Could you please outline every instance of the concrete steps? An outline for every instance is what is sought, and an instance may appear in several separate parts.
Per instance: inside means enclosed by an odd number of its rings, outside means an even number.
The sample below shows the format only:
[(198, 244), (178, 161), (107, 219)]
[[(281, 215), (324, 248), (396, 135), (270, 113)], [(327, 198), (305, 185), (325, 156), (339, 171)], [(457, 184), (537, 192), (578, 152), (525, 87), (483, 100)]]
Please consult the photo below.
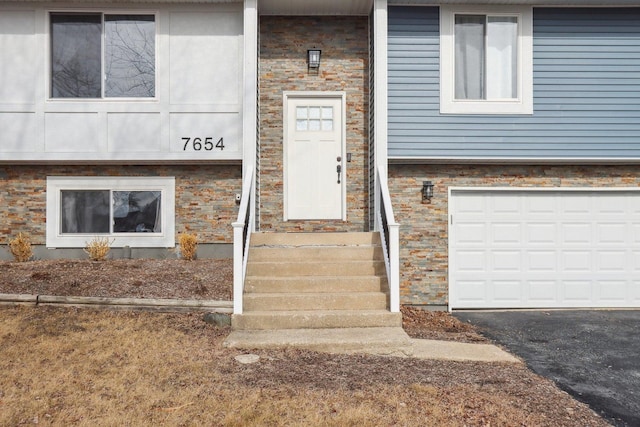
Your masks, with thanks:
[(347, 328), (388, 327), (396, 327), (401, 326), (402, 319), (400, 313), (394, 313), (384, 310), (294, 310), (290, 311), (264, 311), (246, 312), (240, 316), (233, 316), (232, 325), (235, 329), (252, 330), (297, 329)]
[(321, 292), (287, 293), (285, 299), (282, 292), (277, 292), (273, 293), (249, 293), (245, 295), (244, 302), (244, 309), (248, 312), (261, 311), (265, 312), (274, 311), (319, 310), (386, 310), (387, 302), (386, 296), (380, 292)]
[(243, 314), (233, 316), (232, 324), (234, 331), (228, 341), (228, 346), (243, 346), (247, 348), (263, 348), (259, 346), (285, 346), (305, 342), (305, 348), (314, 347), (309, 342), (315, 336), (326, 345), (334, 337), (334, 346), (355, 349), (365, 342), (390, 341), (376, 338), (391, 335), (397, 341), (391, 347), (395, 347), (409, 339), (401, 328), (402, 322), (401, 313), (389, 313), (386, 274), (379, 233), (255, 233), (251, 239), (246, 276)]

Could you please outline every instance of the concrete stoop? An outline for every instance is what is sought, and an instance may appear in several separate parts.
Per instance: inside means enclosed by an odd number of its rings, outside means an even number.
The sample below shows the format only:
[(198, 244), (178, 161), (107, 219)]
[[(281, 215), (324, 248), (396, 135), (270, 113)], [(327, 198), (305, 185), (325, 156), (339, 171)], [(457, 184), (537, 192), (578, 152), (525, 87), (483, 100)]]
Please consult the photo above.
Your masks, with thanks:
[(242, 314), (232, 316), (233, 330), (281, 330), (355, 328), (377, 328), (402, 327), (402, 314), (389, 312), (386, 273), (379, 233), (351, 233), (254, 233), (251, 237), (243, 299), (244, 310)]
[(255, 349), (274, 349), (297, 348), (320, 352), (337, 353), (361, 353), (404, 357), (413, 356), (413, 348), (411, 340), (401, 327), (374, 327), (372, 328), (341, 328), (307, 329), (253, 330), (236, 330), (231, 333), (224, 342), (224, 347), (250, 350)]

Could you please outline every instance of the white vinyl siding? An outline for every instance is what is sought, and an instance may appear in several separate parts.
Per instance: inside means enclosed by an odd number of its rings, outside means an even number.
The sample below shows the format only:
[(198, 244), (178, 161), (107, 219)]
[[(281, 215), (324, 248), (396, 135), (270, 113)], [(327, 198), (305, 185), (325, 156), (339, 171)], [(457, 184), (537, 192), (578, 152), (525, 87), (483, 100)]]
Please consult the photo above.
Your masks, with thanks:
[[(0, 130), (0, 162), (181, 162), (242, 161), (243, 91), (243, 22), (242, 3), (165, 5), (105, 4), (98, 6), (22, 4), (0, 5), (0, 81)], [(208, 138), (214, 146), (206, 144)]]

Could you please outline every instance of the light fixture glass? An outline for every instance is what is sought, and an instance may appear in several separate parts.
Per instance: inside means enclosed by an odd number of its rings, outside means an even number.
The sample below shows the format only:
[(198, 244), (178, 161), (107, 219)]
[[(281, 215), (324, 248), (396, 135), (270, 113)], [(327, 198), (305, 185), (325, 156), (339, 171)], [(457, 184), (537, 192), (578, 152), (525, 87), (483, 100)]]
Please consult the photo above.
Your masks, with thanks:
[(308, 68), (313, 69), (318, 69), (320, 65), (321, 51), (320, 49), (309, 49), (308, 52)]
[(434, 185), (432, 181), (423, 181), (422, 194), (422, 201), (425, 202), (429, 203), (430, 202), (433, 195)]

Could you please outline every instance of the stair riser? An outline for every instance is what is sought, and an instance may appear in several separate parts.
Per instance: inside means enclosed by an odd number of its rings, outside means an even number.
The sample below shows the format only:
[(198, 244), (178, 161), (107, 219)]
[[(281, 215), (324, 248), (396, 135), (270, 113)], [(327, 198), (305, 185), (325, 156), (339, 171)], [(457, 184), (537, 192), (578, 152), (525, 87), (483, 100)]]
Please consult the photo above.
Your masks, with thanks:
[(336, 312), (311, 314), (307, 312), (298, 313), (292, 312), (280, 313), (247, 313), (240, 315), (234, 315), (232, 319), (232, 328), (242, 330), (296, 329), (336, 328), (377, 327), (401, 327), (402, 321), (400, 313), (381, 312), (371, 313), (364, 312), (344, 313)]
[(305, 292), (316, 293), (325, 292), (329, 293), (350, 292), (373, 292), (380, 291), (387, 287), (386, 283), (386, 279), (374, 276), (367, 276), (363, 277), (289, 277), (279, 278), (247, 277), (245, 283), (245, 293), (275, 293), (279, 292), (286, 293), (300, 293)]
[(265, 294), (253, 294), (245, 296), (244, 307), (245, 312), (258, 311), (285, 311), (308, 310), (382, 310), (386, 309), (387, 301), (386, 295), (382, 293), (371, 293), (373, 294), (347, 295), (343, 294), (303, 295), (279, 294), (281, 295)]
[(247, 275), (254, 276), (282, 276), (286, 277), (299, 276), (355, 276), (380, 275), (385, 272), (385, 267), (383, 262), (371, 261), (353, 261), (351, 262), (321, 262), (315, 263), (293, 262), (251, 262), (247, 267)]
[(251, 235), (251, 246), (260, 246), (264, 245), (271, 246), (279, 245), (288, 246), (297, 246), (338, 245), (342, 246), (361, 245), (380, 245), (380, 238), (378, 233), (256, 233)]
[(354, 260), (383, 260), (383, 252), (381, 247), (366, 247), (333, 247), (329, 248), (325, 247), (287, 248), (259, 247), (251, 248), (249, 254), (249, 262), (275, 261), (331, 261)]

